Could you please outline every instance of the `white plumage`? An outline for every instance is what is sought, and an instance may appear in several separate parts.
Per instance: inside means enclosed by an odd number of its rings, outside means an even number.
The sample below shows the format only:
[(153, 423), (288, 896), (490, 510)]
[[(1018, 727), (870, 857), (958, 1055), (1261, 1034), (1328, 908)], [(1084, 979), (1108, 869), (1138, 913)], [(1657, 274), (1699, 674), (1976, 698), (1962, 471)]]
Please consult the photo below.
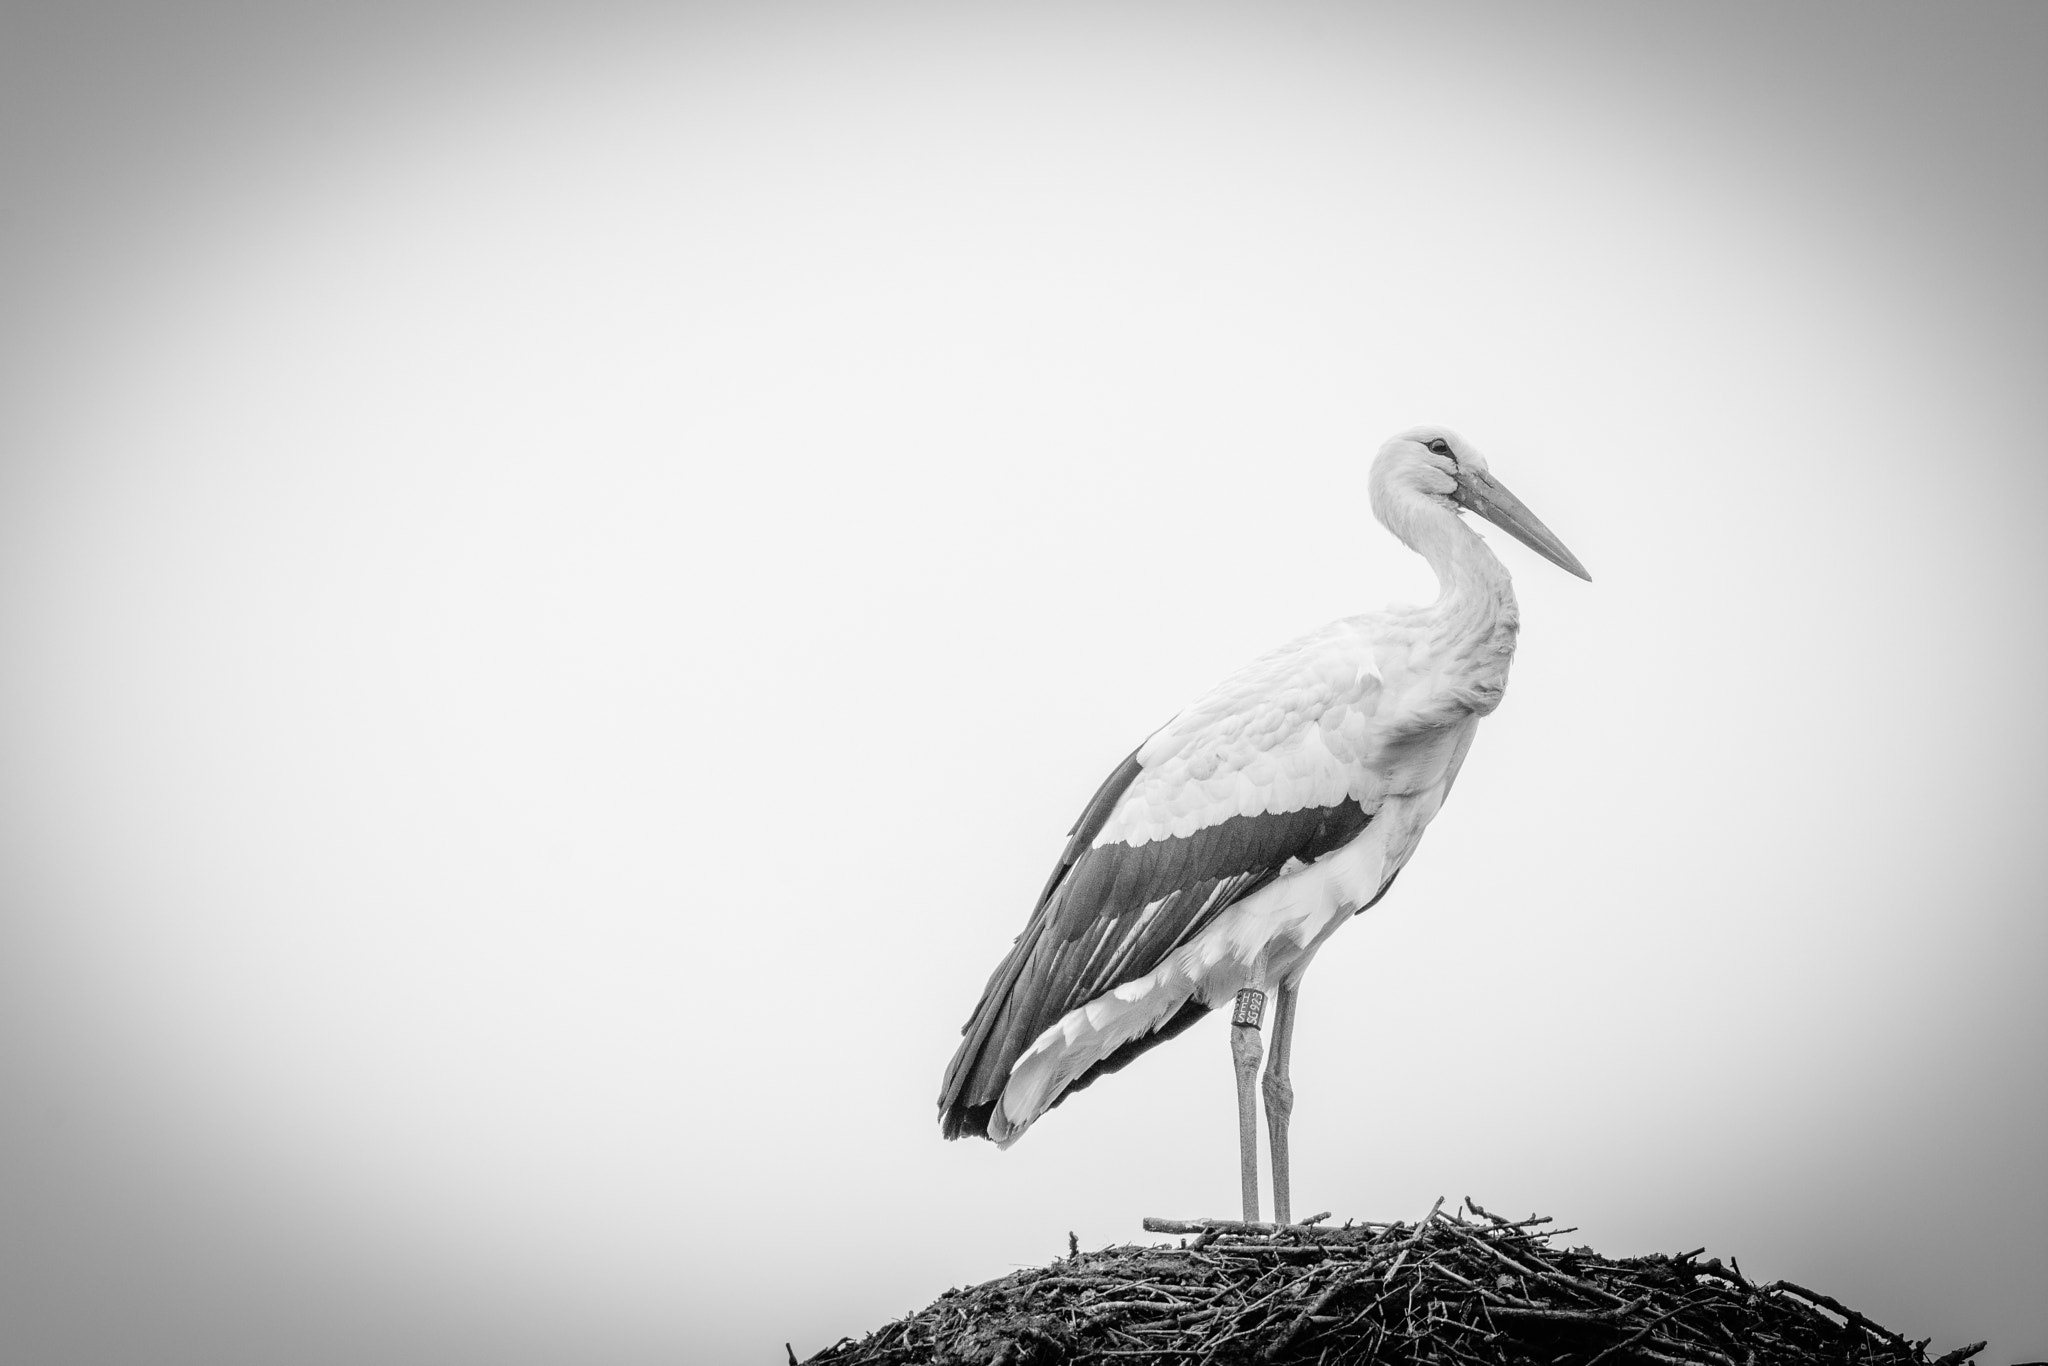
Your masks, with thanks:
[(1458, 514), (1472, 509), (1571, 572), (1589, 577), (1555, 536), (1492, 477), (1482, 455), (1448, 429), (1421, 426), (1387, 441), (1368, 476), (1374, 514), (1435, 569), (1441, 590), (1434, 604), (1342, 619), (1253, 661), (1173, 717), (1113, 773), (1081, 816), (1025, 930), (990, 980), (946, 1076), (939, 1107), (946, 1136), (984, 1135), (1006, 1146), (1063, 1097), (1234, 999), (1246, 1219), (1257, 1218), (1252, 1089), (1265, 992), (1279, 993), (1266, 1089), (1279, 1219), (1288, 1218), (1286, 1130), (1292, 1095), (1287, 1069), (1295, 989), (1318, 948), (1341, 923), (1385, 893), (1451, 789), (1480, 719), (1501, 701), (1520, 619), (1506, 569)]

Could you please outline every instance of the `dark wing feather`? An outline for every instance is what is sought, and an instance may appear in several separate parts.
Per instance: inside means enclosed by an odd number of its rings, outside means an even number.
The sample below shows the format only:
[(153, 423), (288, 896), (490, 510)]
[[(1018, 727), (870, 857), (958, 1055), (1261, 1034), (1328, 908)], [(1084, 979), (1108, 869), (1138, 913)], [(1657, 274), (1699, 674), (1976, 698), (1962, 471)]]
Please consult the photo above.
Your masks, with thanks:
[[(1102, 783), (1069, 832), (1069, 840), (1036, 905), (1031, 921), (986, 983), (980, 1003), (962, 1031), (965, 1039), (948, 1066), (939, 1101), (946, 1138), (959, 1137), (962, 1131), (957, 1100), (972, 1079), (976, 1060), (989, 1050), (990, 1036), (1001, 1022), (1000, 1011), (990, 1010), (990, 1004), (1008, 999), (1026, 962), (1023, 946), (1034, 939), (1046, 909), (1063, 880), (1106, 823), (1121, 797), (1142, 771), (1135, 749)], [(984, 1135), (988, 1102), (979, 1104), (979, 1121), (971, 1132)], [(1012, 1063), (1018, 1053), (1009, 1053)]]
[[(1230, 817), (1185, 836), (1090, 847), (1124, 793), (1143, 770), (1134, 753), (1110, 776), (1086, 808), (1025, 929), (989, 981), (946, 1074), (939, 1105), (946, 1137), (985, 1135), (989, 1114), (1015, 1063), (1039, 1035), (1070, 1010), (1156, 968), (1172, 951), (1191, 940), (1227, 907), (1272, 881), (1292, 859), (1306, 863), (1346, 843), (1365, 827), (1371, 816), (1356, 799), (1287, 813)], [(1124, 1046), (1080, 1080), (1121, 1067), (1146, 1048), (1189, 1026), (1202, 1010), (1185, 1008), (1151, 1035)]]

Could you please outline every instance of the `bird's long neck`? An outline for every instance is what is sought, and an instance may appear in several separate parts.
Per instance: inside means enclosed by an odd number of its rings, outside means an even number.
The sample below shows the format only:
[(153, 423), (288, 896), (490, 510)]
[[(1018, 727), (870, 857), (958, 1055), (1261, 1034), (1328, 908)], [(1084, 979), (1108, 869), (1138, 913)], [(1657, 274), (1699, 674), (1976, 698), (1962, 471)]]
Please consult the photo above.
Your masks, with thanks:
[(1483, 714), (1496, 707), (1505, 683), (1519, 628), (1519, 609), (1507, 568), (1456, 511), (1439, 500), (1417, 496), (1381, 512), (1390, 530), (1427, 560), (1439, 581), (1439, 597), (1425, 611), (1433, 661), (1444, 683), (1465, 696), (1469, 708)]

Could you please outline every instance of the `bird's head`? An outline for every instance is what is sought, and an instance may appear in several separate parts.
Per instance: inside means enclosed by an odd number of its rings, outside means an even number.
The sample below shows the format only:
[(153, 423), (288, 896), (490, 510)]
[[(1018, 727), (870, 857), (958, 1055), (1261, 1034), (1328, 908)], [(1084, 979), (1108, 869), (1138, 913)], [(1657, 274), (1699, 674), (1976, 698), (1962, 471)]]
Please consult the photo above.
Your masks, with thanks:
[(1399, 433), (1381, 446), (1369, 477), (1374, 506), (1383, 520), (1393, 527), (1399, 503), (1416, 497), (1429, 500), (1456, 512), (1469, 510), (1504, 530), (1554, 564), (1590, 582), (1590, 574), (1545, 524), (1490, 473), (1485, 457), (1472, 444), (1446, 427), (1424, 424)]

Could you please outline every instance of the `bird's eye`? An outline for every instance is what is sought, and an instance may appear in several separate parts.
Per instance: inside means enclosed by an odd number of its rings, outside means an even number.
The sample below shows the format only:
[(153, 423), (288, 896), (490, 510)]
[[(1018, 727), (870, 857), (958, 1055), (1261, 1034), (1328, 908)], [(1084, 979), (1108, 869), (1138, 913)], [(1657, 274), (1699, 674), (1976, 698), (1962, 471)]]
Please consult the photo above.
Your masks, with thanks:
[(1447, 441), (1441, 438), (1434, 438), (1427, 443), (1427, 449), (1436, 454), (1447, 456), (1452, 454), (1451, 449)]

